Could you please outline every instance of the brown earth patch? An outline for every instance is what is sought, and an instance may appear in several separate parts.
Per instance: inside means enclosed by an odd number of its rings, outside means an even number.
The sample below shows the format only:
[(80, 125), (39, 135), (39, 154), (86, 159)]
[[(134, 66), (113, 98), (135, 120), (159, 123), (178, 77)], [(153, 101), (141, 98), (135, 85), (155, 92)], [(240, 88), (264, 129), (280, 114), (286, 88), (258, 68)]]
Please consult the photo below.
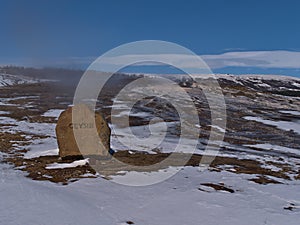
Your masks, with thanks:
[[(166, 153), (150, 154), (142, 152), (136, 152), (132, 154), (127, 151), (122, 151), (120, 152), (116, 152), (111, 159), (102, 160), (90, 158), (90, 165), (79, 166), (74, 168), (54, 169), (46, 169), (46, 166), (53, 163), (70, 163), (79, 158), (60, 159), (58, 156), (43, 156), (36, 158), (28, 159), (24, 159), (21, 153), (18, 158), (14, 155), (5, 159), (5, 161), (14, 164), (14, 166), (28, 173), (27, 176), (35, 180), (47, 180), (58, 183), (66, 184), (69, 182), (75, 181), (83, 177), (83, 175), (87, 173), (95, 175), (96, 171), (108, 180), (111, 175), (117, 175), (121, 171), (132, 171), (147, 172), (156, 171), (167, 168), (171, 166), (181, 166), (182, 158), (191, 156), (186, 154), (173, 153), (173, 158), (166, 163), (163, 162), (170, 154)], [(268, 169), (262, 168), (259, 162), (252, 160), (240, 159), (224, 157), (216, 157), (210, 167), (210, 169), (217, 171), (219, 166), (226, 165), (231, 165), (237, 171), (228, 170), (228, 172), (248, 174), (256, 174), (260, 176), (250, 180), (261, 184), (280, 183), (265, 177), (266, 175), (289, 180), (291, 178), (281, 171), (275, 172)], [(187, 163), (186, 166), (191, 166), (195, 167), (199, 165), (202, 156), (194, 154)]]
[(249, 180), (259, 184), (264, 184), (262, 185), (271, 184), (282, 184), (281, 182), (274, 180), (265, 176), (259, 176), (256, 178), (249, 179)]
[[(217, 191), (225, 191), (231, 193), (235, 193), (235, 190), (234, 190), (230, 188), (225, 186), (224, 183), (215, 184), (211, 183), (201, 183), (202, 186), (205, 186), (210, 187)], [(206, 191), (200, 188), (199, 189), (199, 190), (204, 191)]]

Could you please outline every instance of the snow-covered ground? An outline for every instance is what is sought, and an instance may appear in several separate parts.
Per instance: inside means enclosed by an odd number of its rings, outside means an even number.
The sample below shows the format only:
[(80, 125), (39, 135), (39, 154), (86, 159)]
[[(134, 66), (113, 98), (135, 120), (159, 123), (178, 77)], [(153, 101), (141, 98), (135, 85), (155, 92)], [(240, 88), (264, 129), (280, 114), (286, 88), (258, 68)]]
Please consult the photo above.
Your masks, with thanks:
[(46, 169), (57, 169), (72, 168), (74, 167), (86, 165), (89, 161), (88, 159), (84, 159), (82, 160), (78, 160), (74, 161), (71, 163), (54, 163), (46, 166)]
[[(210, 225), (230, 225), (234, 224), (257, 225), (265, 224), (276, 225), (288, 224), (297, 225), (300, 214), (300, 201), (299, 182), (292, 182), (288, 185), (261, 185), (248, 181), (251, 175), (239, 175), (227, 172), (199, 172), (196, 168), (186, 167), (173, 177), (161, 183), (152, 186), (140, 187), (123, 186), (101, 178), (84, 179), (67, 186), (62, 186), (48, 182), (34, 181), (28, 179), (20, 172), (1, 164), (0, 180), (1, 184), (0, 191), (1, 202), (0, 207), (0, 224), (7, 225), (40, 224), (46, 225), (59, 224), (119, 225), (126, 224), (126, 221), (131, 221), (138, 225), (150, 224), (155, 225), (180, 225), (184, 224), (191, 225), (205, 224)], [(233, 189), (236, 193), (231, 193), (224, 191), (216, 191), (211, 188), (205, 187), (199, 183), (223, 183)], [(284, 207), (294, 206), (294, 211), (285, 210)], [(205, 191), (198, 190), (203, 188)]]
[[(137, 225), (197, 225), (201, 224), (210, 225), (295, 225), (299, 224), (300, 212), (300, 180), (286, 180), (272, 177), (283, 184), (275, 184), (261, 185), (248, 180), (257, 177), (255, 174), (234, 173), (235, 168), (228, 168), (219, 172), (209, 170), (201, 171), (196, 167), (185, 167), (181, 169), (173, 167), (155, 172), (120, 171), (117, 175), (111, 176), (112, 181), (104, 179), (99, 176), (83, 179), (65, 186), (47, 181), (36, 181), (26, 178), (24, 172), (19, 171), (7, 164), (0, 163), (0, 224), (7, 225), (39, 224), (44, 225), (62, 224), (115, 225), (125, 225), (131, 222)], [(25, 147), (29, 149), (24, 158), (32, 158), (47, 155), (58, 155), (58, 149), (55, 136), (55, 124), (47, 123), (31, 123), (27, 121), (18, 121), (10, 117), (9, 111), (2, 111), (0, 118), (0, 124), (6, 124), (1, 131), (12, 133), (21, 132), (27, 134), (26, 139), (31, 144)], [(274, 151), (299, 155), (300, 150), (268, 143), (252, 144), (237, 147), (224, 142), (228, 147), (243, 150), (247, 153), (226, 154), (230, 157), (235, 157), (243, 159), (254, 159), (262, 163), (262, 168), (268, 168), (274, 171), (280, 170), (279, 167), (263, 164), (265, 162), (275, 160), (271, 156), (265, 155), (260, 156), (248, 154), (258, 149), (269, 151)], [(150, 186), (138, 187), (119, 185), (123, 180), (136, 182), (143, 177), (162, 176), (170, 170), (179, 170), (174, 176), (160, 183)], [(243, 119), (254, 121), (288, 131), (292, 129), (299, 134), (300, 130), (298, 121), (275, 121), (260, 117), (248, 116)], [(54, 163), (47, 165), (47, 169), (61, 169), (85, 165), (88, 159), (65, 163)], [(121, 140), (125, 138), (126, 130), (114, 126), (119, 136), (111, 138), (114, 150), (123, 150), (117, 138)], [(177, 144), (175, 138), (168, 135), (160, 149), (166, 152)], [(148, 133), (148, 126), (134, 126), (131, 131), (136, 134)], [(165, 131), (165, 123), (155, 123), (152, 127), (157, 135)], [(54, 109), (43, 114), (43, 116), (57, 118), (62, 110)], [(223, 190), (218, 191), (205, 184), (216, 184), (229, 188), (233, 193)], [(155, 154), (146, 142), (136, 150), (142, 150)], [(280, 113), (299, 116), (298, 111), (282, 110)], [(295, 163), (297, 159), (284, 158), (280, 163)], [(123, 105), (120, 101), (119, 106), (119, 118), (124, 115), (122, 109)], [(48, 137), (38, 139), (32, 139), (32, 135), (43, 135)], [(200, 143), (197, 148), (197, 153), (201, 153), (202, 147)], [(6, 99), (0, 100), (0, 104), (9, 104)], [(133, 116), (148, 116), (145, 114), (137, 113)], [(168, 122), (169, 127), (177, 123)], [(0, 153), (0, 161), (5, 154)], [(153, 137), (160, 141), (160, 136)], [(223, 128), (213, 127), (219, 130)]]
[[(261, 224), (280, 225), (284, 224), (297, 225), (300, 214), (300, 194), (299, 189), (300, 181), (283, 181), (284, 184), (276, 184), (262, 185), (249, 181), (254, 175), (237, 174), (224, 171), (220, 172), (204, 171), (200, 172), (197, 167), (186, 167), (180, 170), (176, 175), (165, 181), (151, 186), (139, 187), (124, 186), (111, 181), (121, 182), (125, 179), (135, 182), (143, 176), (153, 176), (153, 174), (145, 172), (144, 173), (120, 171), (120, 175), (112, 176), (112, 181), (106, 180), (99, 177), (91, 179), (83, 179), (67, 186), (63, 186), (46, 181), (34, 181), (24, 177), (23, 173), (14, 169), (9, 165), (0, 164), (0, 179), (1, 183), (0, 192), (1, 201), (0, 208), (0, 224), (7, 225), (40, 224), (47, 225), (58, 224), (121, 225), (131, 221), (135, 224), (167, 225), (171, 224), (176, 225), (197, 225), (201, 224), (214, 225), (220, 224), (225, 225), (239, 224), (252, 225)], [(50, 135), (50, 137), (31, 144), (27, 157), (34, 157), (47, 154), (58, 154), (55, 150), (56, 141), (54, 137), (54, 124), (41, 124), (29, 123), (24, 124), (5, 116), (0, 118), (2, 123), (10, 122), (18, 126), (4, 128), (11, 132), (18, 131)], [(67, 164), (61, 164), (57, 163), (48, 165), (48, 169), (76, 167), (87, 163), (86, 159)], [(221, 184), (235, 191), (231, 193), (225, 191), (218, 191), (204, 185), (206, 183)], [(286, 151), (287, 149), (276, 146), (248, 146)], [(167, 170), (156, 172), (157, 177), (164, 174)], [(293, 207), (293, 211), (283, 209)]]
[(295, 115), (296, 116), (300, 116), (300, 112), (299, 111), (287, 110), (280, 110), (279, 112), (286, 114)]
[(266, 119), (261, 118), (259, 117), (247, 116), (243, 119), (250, 120), (262, 123), (268, 125), (278, 127), (276, 128), (288, 131), (292, 130), (293, 131), (299, 134), (300, 134), (300, 121), (274, 121)]
[(5, 86), (7, 86), (19, 84), (24, 84), (35, 83), (38, 81), (36, 81), (31, 78), (19, 75), (13, 75), (0, 73), (0, 87)]
[(258, 144), (250, 145), (246, 145), (244, 146), (251, 147), (265, 150), (274, 151), (272, 152), (276, 151), (284, 153), (291, 153), (297, 155), (299, 155), (300, 157), (300, 150), (298, 149), (289, 148), (281, 146), (269, 144), (270, 143), (266, 143), (264, 144)]
[(48, 117), (53, 117), (57, 119), (58, 119), (59, 115), (65, 110), (57, 109), (51, 109), (49, 110), (43, 114), (43, 116)]

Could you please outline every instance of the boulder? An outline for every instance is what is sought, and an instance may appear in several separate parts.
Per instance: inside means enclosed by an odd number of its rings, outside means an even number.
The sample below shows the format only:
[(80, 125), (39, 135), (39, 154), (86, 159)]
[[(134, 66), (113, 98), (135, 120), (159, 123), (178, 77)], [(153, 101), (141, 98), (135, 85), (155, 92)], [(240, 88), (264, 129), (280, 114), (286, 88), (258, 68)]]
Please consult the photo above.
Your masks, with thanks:
[[(79, 104), (69, 108), (61, 113), (58, 119), (56, 129), (56, 133), (59, 150), (60, 157), (65, 158), (69, 157), (92, 156), (96, 156), (105, 157), (109, 156), (110, 144), (110, 139), (111, 131), (107, 123), (102, 115), (98, 113), (95, 113), (91, 110), (87, 106), (83, 104)], [(74, 117), (76, 121), (72, 121), (72, 114), (76, 115)]]

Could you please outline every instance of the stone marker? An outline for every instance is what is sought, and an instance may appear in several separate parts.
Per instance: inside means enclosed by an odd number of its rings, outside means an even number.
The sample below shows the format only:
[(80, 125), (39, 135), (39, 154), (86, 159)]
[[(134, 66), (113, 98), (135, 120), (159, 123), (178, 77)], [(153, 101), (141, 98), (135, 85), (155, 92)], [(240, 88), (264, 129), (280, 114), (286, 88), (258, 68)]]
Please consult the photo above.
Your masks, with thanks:
[[(105, 157), (109, 156), (110, 144), (110, 137), (111, 131), (108, 125), (103, 116), (98, 113), (95, 113), (91, 110), (84, 104), (80, 104), (69, 108), (60, 114), (57, 124), (56, 129), (56, 133), (58, 144), (60, 157), (64, 158), (68, 157), (91, 156), (96, 156)], [(76, 114), (76, 121), (77, 122), (73, 123), (72, 118), (72, 114), (74, 111)], [(76, 134), (76, 139), (75, 141), (74, 129)], [(96, 124), (96, 129), (94, 127)], [(80, 152), (79, 149), (79, 145), (80, 147)]]

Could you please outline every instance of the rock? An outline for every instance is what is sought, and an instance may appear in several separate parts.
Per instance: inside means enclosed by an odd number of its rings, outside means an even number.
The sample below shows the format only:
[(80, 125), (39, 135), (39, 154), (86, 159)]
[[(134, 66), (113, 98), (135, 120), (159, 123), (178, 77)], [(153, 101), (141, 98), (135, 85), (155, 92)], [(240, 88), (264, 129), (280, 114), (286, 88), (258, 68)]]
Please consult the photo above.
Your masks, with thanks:
[[(101, 114), (95, 113), (91, 110), (84, 104), (80, 104), (69, 108), (60, 114), (57, 124), (56, 129), (56, 133), (58, 144), (60, 157), (64, 158), (68, 157), (93, 156), (107, 157), (109, 155), (110, 145), (110, 137), (111, 131), (107, 123)], [(73, 117), (76, 121), (72, 121), (72, 114), (77, 115)]]

